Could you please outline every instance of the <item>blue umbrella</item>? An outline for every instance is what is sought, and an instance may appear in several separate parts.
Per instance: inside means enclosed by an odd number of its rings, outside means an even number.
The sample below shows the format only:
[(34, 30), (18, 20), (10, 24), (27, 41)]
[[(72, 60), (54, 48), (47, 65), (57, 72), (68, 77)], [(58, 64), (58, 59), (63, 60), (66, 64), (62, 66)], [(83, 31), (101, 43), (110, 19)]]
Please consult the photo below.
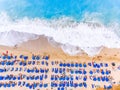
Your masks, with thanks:
[(85, 77), (84, 76), (83, 81), (87, 81), (87, 77)]
[(106, 82), (110, 81), (109, 80), (108, 76), (107, 78), (106, 76)]
[(102, 77), (101, 80), (104, 81), (105, 81), (105, 77)]
[(91, 76), (93, 73), (94, 72), (90, 70), (89, 74), (90, 72)]
[(79, 80), (79, 78), (80, 77), (76, 76), (76, 80)]
[(20, 57), (22, 60), (23, 56), (24, 55), (20, 55), (19, 59)]
[(33, 60), (35, 60), (35, 56), (33, 54), (32, 59)]
[(12, 83), (12, 87), (15, 87), (17, 85), (14, 83)]
[(4, 83), (3, 85), (5, 89), (7, 87), (8, 86)]
[(21, 85), (21, 81), (19, 81), (18, 84), (19, 87)]
[(29, 76), (28, 77), (27, 75), (26, 80), (29, 80)]
[(61, 67), (64, 65), (61, 63), (58, 65)]
[(100, 63), (100, 66), (103, 67), (103, 63)]
[(86, 68), (88, 66), (85, 64), (83, 64), (83, 67)]
[(11, 56), (7, 56), (7, 59), (10, 60), (11, 58)]
[(28, 58), (28, 56), (24, 56), (24, 60), (27, 60)]
[(40, 88), (44, 85), (40, 83), (39, 86)]
[(47, 88), (48, 86), (48, 84), (44, 84), (44, 88)]
[(49, 56), (45, 56), (45, 60), (48, 60), (49, 58)]
[(29, 85), (29, 89), (32, 89), (32, 85)]
[(70, 65), (71, 64), (67, 63), (67, 67), (70, 67)]
[(3, 60), (7, 59), (7, 56), (3, 56), (2, 58)]
[(87, 74), (87, 70), (86, 72), (84, 69), (83, 74)]
[(80, 65), (77, 63), (76, 62), (75, 67), (78, 67)]
[(4, 67), (5, 63), (4, 60), (3, 62), (2, 60), (1, 65), (3, 65)]
[(21, 62), (19, 64), (21, 67), (23, 63)]
[(74, 67), (74, 65), (75, 64), (71, 63), (71, 67)]
[(83, 71), (79, 70), (79, 74), (82, 74), (82, 72)]
[(94, 76), (93, 81), (96, 81), (98, 79), (95, 77)]
[(87, 88), (87, 84), (84, 82), (83, 81), (83, 85), (86, 89)]
[(5, 78), (2, 76), (0, 76), (0, 80), (3, 80)]
[(44, 65), (44, 61), (42, 61), (41, 64)]
[(64, 62), (63, 67), (66, 67), (66, 64)]
[(40, 56), (38, 56), (37, 55), (36, 60), (40, 60)]
[(105, 67), (108, 67), (108, 65), (109, 64), (105, 63)]
[(29, 87), (29, 83), (26, 83), (26, 87)]
[(32, 65), (36, 64), (35, 63), (35, 61), (32, 61)]
[(100, 81), (100, 77), (98, 77), (97, 80)]
[(92, 66), (92, 64), (90, 63), (87, 64), (90, 66)]
[(103, 75), (106, 73), (102, 70), (101, 73)]
[(75, 74), (78, 74), (78, 71), (76, 69)]
[(79, 67), (82, 67), (82, 64), (80, 62)]

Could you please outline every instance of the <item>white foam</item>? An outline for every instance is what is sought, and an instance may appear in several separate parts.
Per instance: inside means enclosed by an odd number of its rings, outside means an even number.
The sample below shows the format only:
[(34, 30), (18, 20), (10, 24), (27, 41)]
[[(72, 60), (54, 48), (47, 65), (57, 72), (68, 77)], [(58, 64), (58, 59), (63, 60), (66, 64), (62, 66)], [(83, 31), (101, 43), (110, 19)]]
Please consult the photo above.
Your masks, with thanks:
[[(61, 19), (48, 20), (40, 19), (30, 19), (26, 18), (20, 19), (15, 21), (11, 20), (11, 18), (5, 14), (1, 14), (0, 17), (0, 32), (10, 31), (12, 30), (16, 31), (23, 32), (40, 35), (45, 35), (53, 38), (56, 42), (64, 44), (62, 46), (62, 48), (63, 50), (68, 53), (72, 55), (74, 55), (80, 52), (81, 51), (75, 48), (78, 47), (85, 51), (87, 54), (92, 56), (98, 54), (100, 51), (102, 46), (104, 46), (110, 48), (120, 48), (120, 39), (113, 30), (109, 30), (113, 28), (110, 28), (106, 27), (100, 23), (92, 22), (82, 23), (84, 22), (78, 23), (73, 20), (74, 19), (64, 18), (64, 17)], [(30, 37), (28, 37), (20, 39), (20, 37), (13, 42), (5, 43), (3, 44), (5, 45), (9, 45), (15, 44), (20, 42), (17, 41), (23, 42), (26, 38), (30, 39), (35, 37), (34, 36)], [(7, 42), (7, 38), (9, 37), (5, 36), (0, 38), (0, 40), (2, 40), (3, 37), (6, 41), (0, 41), (3, 42)], [(16, 36), (13, 35), (12, 39), (10, 40), (14, 40)], [(23, 34), (24, 33), (21, 33), (25, 36), (27, 36)]]

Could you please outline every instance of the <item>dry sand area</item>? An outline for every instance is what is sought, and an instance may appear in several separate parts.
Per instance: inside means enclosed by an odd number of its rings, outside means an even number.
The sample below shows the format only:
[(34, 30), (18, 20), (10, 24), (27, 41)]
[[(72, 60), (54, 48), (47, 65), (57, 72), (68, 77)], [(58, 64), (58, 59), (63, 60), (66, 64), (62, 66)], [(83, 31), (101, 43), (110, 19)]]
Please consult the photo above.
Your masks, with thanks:
[[(108, 62), (106, 63), (111, 64), (113, 62), (117, 63), (115, 64), (120, 64), (120, 49), (112, 49), (106, 48), (104, 47), (100, 54), (93, 57), (89, 57), (88, 55), (84, 53), (81, 55), (71, 56), (67, 54), (66, 54), (62, 51), (60, 47), (56, 47), (51, 45), (48, 41), (46, 37), (42, 36), (40, 36), (40, 38), (36, 40), (30, 40), (14, 47), (0, 46), (0, 53), (5, 52), (7, 50), (10, 52), (8, 53), (13, 53), (14, 55), (18, 55), (22, 54), (27, 55), (30, 57), (33, 55), (31, 54), (42, 55), (50, 55), (50, 60), (60, 60), (66, 62), (85, 62), (94, 61), (99, 63), (100, 62)], [(120, 70), (119, 72), (115, 71), (114, 72), (113, 74), (112, 72), (113, 78), (114, 76), (116, 81), (120, 81)], [(27, 89), (20, 87), (22, 88), (17, 87), (15, 88), (8, 89), (6, 88), (7, 89), (1, 88), (0, 90), (27, 90)], [(111, 89), (114, 90), (120, 90), (120, 86), (118, 85), (113, 85), (115, 86)], [(89, 88), (87, 89), (81, 88), (81, 90), (93, 90)], [(95, 90), (105, 90), (102, 88), (98, 88)], [(112, 67), (108, 68), (111, 70), (112, 70)], [(51, 90), (51, 88), (47, 89), (50, 90)], [(43, 90), (45, 89), (41, 89), (39, 90)], [(87, 82), (91, 83), (90, 81)]]

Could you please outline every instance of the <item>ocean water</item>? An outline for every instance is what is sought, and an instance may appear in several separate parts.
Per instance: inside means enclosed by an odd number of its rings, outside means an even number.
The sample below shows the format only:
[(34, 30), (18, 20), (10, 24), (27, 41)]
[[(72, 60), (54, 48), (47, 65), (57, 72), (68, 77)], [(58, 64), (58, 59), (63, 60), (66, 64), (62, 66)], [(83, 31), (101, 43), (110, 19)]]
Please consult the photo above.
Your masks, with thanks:
[[(18, 41), (22, 42), (30, 39), (38, 37), (40, 35), (44, 35), (50, 37), (52, 37), (56, 42), (61, 43), (61, 47), (64, 51), (65, 52), (71, 55), (74, 55), (83, 51), (87, 53), (87, 54), (91, 56), (95, 55), (99, 53), (103, 47), (114, 48), (120, 48), (120, 0), (104, 0), (106, 1), (100, 0), (63, 0), (32, 0), (0, 0), (0, 44), (2, 45), (13, 46), (18, 43), (20, 43)], [(19, 38), (14, 40), (13, 36), (14, 37), (15, 37), (18, 36)], [(23, 39), (20, 33), (20, 32), (24, 35)], [(14, 34), (12, 35), (11, 31), (14, 31)], [(7, 42), (11, 39), (13, 41), (9, 42)], [(4, 35), (6, 31), (7, 35)]]

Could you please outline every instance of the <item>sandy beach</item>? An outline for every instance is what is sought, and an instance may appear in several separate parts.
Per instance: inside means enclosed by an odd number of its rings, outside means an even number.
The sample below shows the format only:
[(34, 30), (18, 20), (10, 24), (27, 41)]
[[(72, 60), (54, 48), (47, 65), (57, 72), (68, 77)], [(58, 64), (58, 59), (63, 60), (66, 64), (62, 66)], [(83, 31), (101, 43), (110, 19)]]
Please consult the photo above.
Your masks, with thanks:
[[(75, 56), (71, 56), (67, 54), (64, 53), (60, 47), (53, 46), (53, 45), (49, 43), (47, 38), (44, 36), (40, 36), (39, 39), (34, 40), (30, 40), (26, 42), (20, 44), (15, 47), (0, 46), (0, 53), (7, 51), (8, 51), (14, 55), (22, 55), (20, 54), (26, 55), (30, 57), (33, 55), (31, 54), (40, 55), (49, 55), (50, 57), (50, 61), (54, 61), (71, 62), (87, 62), (85, 63), (90, 62), (98, 62), (96, 63), (103, 62), (107, 62), (108, 64), (112, 64), (110, 63), (114, 62), (119, 65), (120, 55), (120, 49), (109, 49), (104, 47), (102, 51), (101, 50), (100, 54), (93, 57), (89, 57), (88, 55), (84, 53), (81, 55), (79, 54)], [(111, 75), (116, 79), (119, 83), (120, 79), (117, 75), (119, 75), (120, 73), (120, 72), (115, 72)], [(119, 87), (120, 86), (116, 85), (115, 84), (112, 90), (120, 90)], [(13, 89), (11, 90), (16, 90), (16, 89), (21, 90), (21, 89), (23, 90), (27, 90), (27, 89), (17, 88), (15, 89)], [(89, 88), (88, 89), (84, 89), (84, 88), (81, 90), (93, 90)], [(95, 89), (98, 90), (103, 90), (105, 89), (99, 88)], [(112, 67), (108, 68), (112, 71)], [(89, 81), (88, 79), (88, 83), (92, 83)], [(89, 68), (86, 69), (90, 70)], [(4, 90), (4, 89), (1, 89), (0, 90)], [(7, 90), (9, 89), (5, 89), (6, 90)], [(42, 90), (44, 89), (39, 89)], [(115, 86), (119, 86), (117, 87)], [(50, 90), (49, 88), (48, 90)]]

